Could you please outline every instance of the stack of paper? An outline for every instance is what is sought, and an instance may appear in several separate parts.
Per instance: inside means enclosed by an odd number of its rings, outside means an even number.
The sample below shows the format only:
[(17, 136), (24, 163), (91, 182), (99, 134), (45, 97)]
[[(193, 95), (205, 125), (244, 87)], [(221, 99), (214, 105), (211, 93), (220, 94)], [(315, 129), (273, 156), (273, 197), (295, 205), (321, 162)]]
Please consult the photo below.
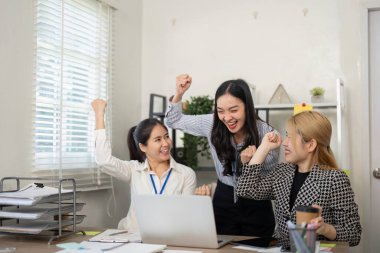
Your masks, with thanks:
[[(59, 222), (56, 220), (22, 220), (24, 221), (20, 221), (20, 223), (12, 225), (6, 225), (0, 226), (0, 232), (14, 233), (35, 234), (39, 234), (43, 231), (45, 230), (49, 230), (58, 229), (59, 227)], [(62, 222), (62, 227), (72, 225), (74, 222), (72, 218), (68, 219), (63, 219)], [(77, 224), (82, 222), (85, 216), (83, 215), (77, 215), (76, 218), (76, 222)]]
[[(59, 209), (58, 204), (43, 204), (36, 207), (31, 207), (27, 206), (21, 207), (11, 206), (7, 207), (3, 207), (3, 210), (0, 210), (0, 217), (4, 218), (25, 219), (37, 219), (42, 217), (58, 215), (59, 213)], [(61, 204), (61, 213), (64, 214), (68, 213), (72, 213), (74, 209), (74, 204)], [(84, 203), (76, 203), (76, 211), (80, 211), (84, 205)]]
[[(43, 203), (55, 201), (58, 201), (59, 195), (58, 197), (59, 191), (57, 188), (49, 187), (48, 186), (40, 187), (33, 183), (17, 191), (13, 192), (0, 192), (0, 205), (10, 205), (29, 206), (33, 205), (37, 203)], [(65, 190), (61, 189), (61, 200), (68, 199), (73, 199), (73, 194), (72, 190)]]

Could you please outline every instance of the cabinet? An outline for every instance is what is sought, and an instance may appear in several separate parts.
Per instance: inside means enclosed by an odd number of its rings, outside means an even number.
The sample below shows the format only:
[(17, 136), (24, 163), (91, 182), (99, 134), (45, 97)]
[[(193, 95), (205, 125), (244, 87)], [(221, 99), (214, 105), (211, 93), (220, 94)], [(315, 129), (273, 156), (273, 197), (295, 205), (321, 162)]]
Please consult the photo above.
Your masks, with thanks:
[[(337, 90), (336, 102), (320, 103), (312, 104), (314, 110), (334, 109), (336, 112), (336, 125), (337, 152), (336, 150), (337, 156), (337, 161), (340, 166), (349, 166), (348, 155), (347, 156), (348, 150), (343, 150), (342, 137), (344, 131), (342, 123), (342, 118), (344, 114), (345, 105), (344, 100), (344, 85), (339, 77), (336, 81), (336, 92)], [(294, 104), (269, 104), (267, 105), (256, 105), (255, 108), (258, 115), (262, 110), (265, 114), (265, 118), (264, 120), (270, 123), (270, 111), (292, 111), (294, 108)]]
[[(63, 179), (55, 181), (39, 178), (7, 177), (0, 180), (0, 233), (30, 235), (50, 238), (48, 242), (50, 244), (55, 239), (72, 234), (77, 233), (76, 225), (84, 220), (84, 215), (77, 215), (77, 211), (80, 211), (84, 204), (82, 203), (77, 203), (77, 195), (75, 179)], [(65, 190), (61, 187), (63, 183), (69, 183), (73, 190)], [(20, 186), (22, 181), (31, 181), (32, 183), (22, 188)], [(59, 185), (57, 189), (46, 185), (51, 183)], [(5, 186), (12, 186), (13, 190), (4, 191)]]

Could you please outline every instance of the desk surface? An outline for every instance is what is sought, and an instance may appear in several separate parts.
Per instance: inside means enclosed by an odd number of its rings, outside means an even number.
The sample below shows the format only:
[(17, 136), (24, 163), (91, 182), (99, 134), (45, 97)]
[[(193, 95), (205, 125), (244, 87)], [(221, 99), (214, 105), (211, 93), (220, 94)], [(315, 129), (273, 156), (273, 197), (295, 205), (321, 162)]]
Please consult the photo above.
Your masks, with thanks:
[[(53, 241), (51, 245), (47, 244), (49, 238), (41, 238), (29, 236), (0, 235), (0, 247), (15, 247), (17, 253), (33, 253), (35, 252), (42, 253), (58, 252), (60, 249), (54, 245), (58, 243), (77, 242), (81, 242), (87, 240), (93, 236), (81, 235), (73, 235), (61, 238), (61, 239)], [(219, 249), (204, 249), (188, 248), (172, 247), (168, 247), (168, 249), (197, 250), (206, 253), (254, 253), (255, 251), (240, 250), (232, 248), (234, 245), (227, 245)], [(332, 251), (338, 253), (343, 253), (348, 252), (348, 245), (345, 243), (337, 243), (337, 245)], [(247, 238), (245, 237), (237, 236), (236, 238), (237, 240)]]

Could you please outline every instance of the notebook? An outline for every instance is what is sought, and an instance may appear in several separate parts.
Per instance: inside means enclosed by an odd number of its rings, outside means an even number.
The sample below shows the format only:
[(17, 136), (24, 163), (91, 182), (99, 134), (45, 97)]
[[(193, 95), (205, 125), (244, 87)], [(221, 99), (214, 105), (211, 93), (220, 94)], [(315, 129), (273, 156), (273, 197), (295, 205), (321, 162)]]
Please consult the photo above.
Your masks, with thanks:
[(139, 234), (137, 233), (130, 232), (126, 230), (110, 229), (108, 229), (103, 232), (89, 239), (90, 242), (113, 242), (115, 243), (120, 242), (124, 243), (129, 242), (141, 242), (141, 238)]
[(221, 236), (217, 237), (212, 204), (212, 199), (208, 196), (186, 195), (134, 195), (132, 199), (140, 231), (141, 238), (143, 243), (149, 243), (164, 244), (174, 246), (206, 248), (218, 248), (230, 242), (233, 238), (229, 236)]

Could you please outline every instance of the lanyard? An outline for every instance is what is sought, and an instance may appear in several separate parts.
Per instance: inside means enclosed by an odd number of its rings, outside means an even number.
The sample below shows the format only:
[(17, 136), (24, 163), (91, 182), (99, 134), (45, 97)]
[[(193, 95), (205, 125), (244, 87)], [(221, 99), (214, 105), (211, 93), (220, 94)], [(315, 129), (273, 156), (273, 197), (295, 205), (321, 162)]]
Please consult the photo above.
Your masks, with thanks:
[[(159, 194), (160, 196), (163, 192), (165, 187), (170, 176), (172, 171), (172, 168), (171, 168), (168, 174), (160, 191)], [(156, 186), (154, 182), (153, 176), (154, 175), (150, 174), (151, 181), (156, 195), (157, 193), (158, 195), (157, 190)]]

